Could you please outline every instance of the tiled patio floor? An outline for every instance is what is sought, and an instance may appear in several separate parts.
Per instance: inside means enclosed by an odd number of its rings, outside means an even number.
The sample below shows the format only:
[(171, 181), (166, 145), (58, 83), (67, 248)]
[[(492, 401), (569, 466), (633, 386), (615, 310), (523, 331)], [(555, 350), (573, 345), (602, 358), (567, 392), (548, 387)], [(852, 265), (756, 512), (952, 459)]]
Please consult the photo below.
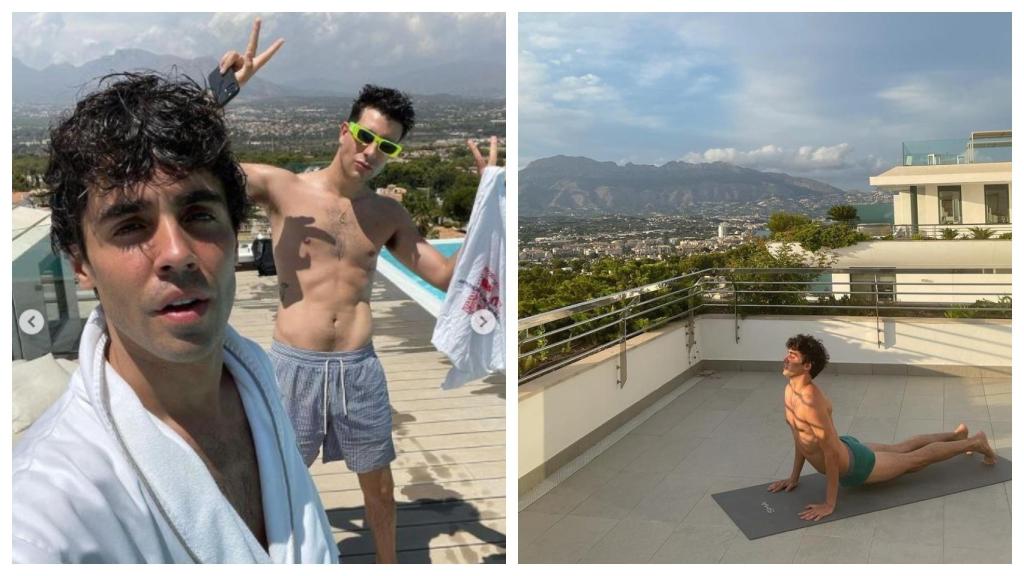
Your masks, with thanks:
[[(777, 372), (720, 372), (702, 379), (563, 482), (519, 512), (520, 563), (626, 562), (687, 563), (964, 563), (1009, 562), (1011, 558), (1010, 482), (748, 541), (712, 499), (710, 494), (788, 477), (792, 466), (793, 440), (783, 417), (782, 395), (786, 380)], [(1010, 379), (829, 374), (827, 369), (816, 381), (833, 401), (837, 430), (866, 442), (890, 443), (912, 435), (953, 429), (961, 421), (973, 431), (985, 431), (999, 455), (1011, 458)], [(803, 474), (814, 471), (806, 464)]]
[[(375, 325), (374, 345), (387, 375), (394, 422), (394, 435), (398, 457), (392, 464), (398, 504), (397, 541), (400, 562), (505, 562), (505, 377), (491, 377), (448, 392), (439, 389), (450, 364), (430, 343), (435, 319), (385, 279), (377, 276), (372, 297)], [(345, 563), (373, 562), (373, 539), (364, 524), (363, 502), (357, 479), (340, 461), (324, 465), (318, 461), (311, 469)], [(236, 300), (230, 323), (241, 333), (269, 349), (277, 303), (277, 277), (258, 277), (254, 271), (238, 272)]]

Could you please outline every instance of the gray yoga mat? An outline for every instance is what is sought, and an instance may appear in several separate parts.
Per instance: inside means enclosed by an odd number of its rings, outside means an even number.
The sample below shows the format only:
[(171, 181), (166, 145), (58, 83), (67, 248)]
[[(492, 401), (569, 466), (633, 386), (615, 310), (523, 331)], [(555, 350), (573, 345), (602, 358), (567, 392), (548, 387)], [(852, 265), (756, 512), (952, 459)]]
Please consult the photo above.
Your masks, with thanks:
[(809, 504), (824, 503), (826, 490), (826, 477), (818, 473), (802, 476), (798, 487), (790, 492), (769, 493), (767, 489), (770, 483), (714, 494), (713, 498), (747, 537), (752, 540), (775, 534), (982, 487), (1011, 480), (1011, 462), (999, 456), (995, 465), (985, 465), (979, 455), (957, 457), (931, 465), (920, 471), (905, 475), (888, 482), (851, 488), (839, 487), (837, 507), (832, 514), (816, 522), (803, 520), (798, 515)]

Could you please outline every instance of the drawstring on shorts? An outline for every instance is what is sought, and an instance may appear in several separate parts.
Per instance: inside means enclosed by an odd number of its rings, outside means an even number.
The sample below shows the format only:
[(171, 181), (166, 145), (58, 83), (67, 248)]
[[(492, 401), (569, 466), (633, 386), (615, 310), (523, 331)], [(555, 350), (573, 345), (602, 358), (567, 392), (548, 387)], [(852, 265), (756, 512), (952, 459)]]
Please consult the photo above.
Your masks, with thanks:
[[(324, 398), (323, 407), (323, 428), (326, 433), (327, 428), (328, 394), (329, 367), (331, 360), (329, 359), (325, 361), (324, 372), (323, 392)], [(344, 377), (344, 365), (341, 360), (337, 360), (339, 367), (339, 373), (342, 409), (344, 417), (348, 416), (347, 406)]]

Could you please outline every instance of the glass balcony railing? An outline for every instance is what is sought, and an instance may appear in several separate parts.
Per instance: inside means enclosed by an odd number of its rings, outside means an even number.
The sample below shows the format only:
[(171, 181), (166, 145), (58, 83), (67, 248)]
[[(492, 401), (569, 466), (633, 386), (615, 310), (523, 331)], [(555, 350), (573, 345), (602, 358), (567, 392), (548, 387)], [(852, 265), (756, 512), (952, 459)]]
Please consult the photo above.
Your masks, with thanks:
[(916, 141), (903, 142), (901, 162), (904, 166), (946, 165), (1006, 162), (1011, 162), (1012, 140), (1009, 132), (993, 132), (971, 138)]

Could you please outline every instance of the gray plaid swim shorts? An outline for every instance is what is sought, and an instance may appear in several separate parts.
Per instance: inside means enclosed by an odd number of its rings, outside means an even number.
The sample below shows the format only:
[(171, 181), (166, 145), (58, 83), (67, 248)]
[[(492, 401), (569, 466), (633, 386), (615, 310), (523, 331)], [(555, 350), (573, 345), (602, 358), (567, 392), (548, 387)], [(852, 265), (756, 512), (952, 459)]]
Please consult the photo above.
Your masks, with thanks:
[(274, 340), (269, 352), (286, 410), (294, 427), (300, 453), (307, 466), (311, 465), (323, 446), (323, 463), (345, 459), (347, 467), (354, 472), (361, 473), (380, 469), (395, 459), (395, 449), (391, 434), (392, 418), (385, 374), (371, 342), (358, 350), (342, 352), (319, 352), (295, 348)]

